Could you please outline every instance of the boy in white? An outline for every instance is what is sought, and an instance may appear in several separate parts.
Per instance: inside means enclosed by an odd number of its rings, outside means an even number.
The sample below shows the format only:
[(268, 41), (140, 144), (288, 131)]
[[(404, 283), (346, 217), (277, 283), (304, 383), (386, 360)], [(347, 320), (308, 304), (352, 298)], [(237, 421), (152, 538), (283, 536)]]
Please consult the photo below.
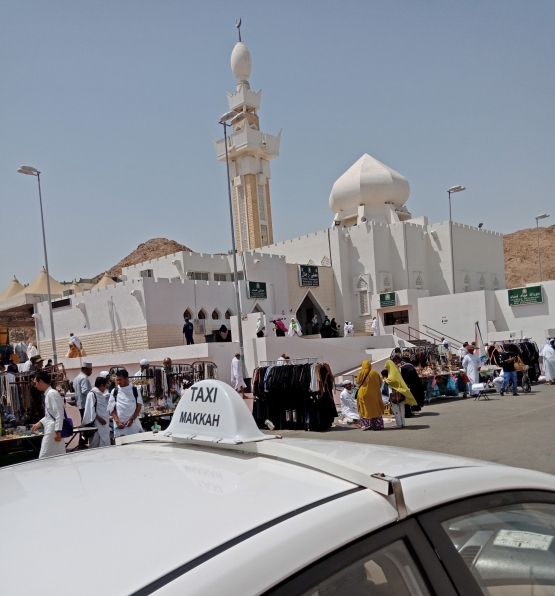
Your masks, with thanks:
[(118, 386), (111, 392), (108, 406), (108, 410), (114, 420), (114, 438), (144, 432), (138, 417), (141, 411), (143, 403), (141, 394), (136, 386), (130, 384), (128, 371), (125, 369), (119, 369), (116, 374), (116, 381)]
[(84, 414), (83, 419), (83, 424), (89, 424), (93, 421), (97, 431), (91, 439), (89, 444), (90, 448), (102, 447), (110, 445), (110, 431), (108, 406), (109, 394), (106, 393), (107, 379), (100, 375), (95, 381), (95, 387), (87, 394)]

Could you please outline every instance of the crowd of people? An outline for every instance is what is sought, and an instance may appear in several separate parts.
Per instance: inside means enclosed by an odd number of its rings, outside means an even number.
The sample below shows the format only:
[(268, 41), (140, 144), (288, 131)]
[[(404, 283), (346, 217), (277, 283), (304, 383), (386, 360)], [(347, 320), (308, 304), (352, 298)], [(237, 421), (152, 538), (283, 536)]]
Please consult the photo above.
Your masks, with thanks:
[[(73, 381), (75, 404), (79, 411), (82, 427), (91, 427), (91, 432), (80, 432), (79, 444), (78, 448), (83, 449), (109, 446), (115, 438), (143, 432), (140, 416), (144, 405), (141, 390), (131, 381), (145, 375), (150, 365), (148, 360), (142, 359), (139, 364), (139, 370), (131, 378), (126, 368), (118, 368), (115, 375), (115, 387), (108, 389), (113, 383), (109, 371), (101, 371), (91, 385), (93, 366), (92, 362), (83, 362), (80, 372)], [(39, 396), (41, 404), (37, 409), (40, 419), (31, 427), (34, 432), (42, 429), (44, 433), (39, 458), (65, 453), (66, 445), (64, 439), (73, 433), (63, 434), (64, 419), (73, 429), (73, 422), (67, 416), (64, 399), (56, 389), (54, 380), (51, 374), (42, 368), (43, 361), (38, 355), (35, 363), (34, 390)], [(161, 407), (171, 407), (176, 399), (181, 397), (182, 389), (168, 382), (166, 394), (160, 398), (157, 405)], [(167, 374), (171, 374), (173, 364), (171, 358), (164, 358), (163, 365)], [(245, 387), (241, 374), (237, 374), (237, 388)]]
[(395, 354), (390, 360), (386, 361), (384, 368), (380, 373), (373, 369), (370, 361), (363, 361), (361, 368), (356, 378), (356, 387), (354, 391), (352, 381), (343, 381), (343, 390), (340, 395), (341, 413), (341, 420), (347, 423), (359, 425), (363, 430), (384, 430), (383, 412), (388, 404), (395, 419), (395, 424), (389, 428), (396, 430), (403, 429), (406, 425), (406, 418), (421, 410), (424, 403), (424, 392), (416, 370), (412, 364), (402, 361), (401, 355)]

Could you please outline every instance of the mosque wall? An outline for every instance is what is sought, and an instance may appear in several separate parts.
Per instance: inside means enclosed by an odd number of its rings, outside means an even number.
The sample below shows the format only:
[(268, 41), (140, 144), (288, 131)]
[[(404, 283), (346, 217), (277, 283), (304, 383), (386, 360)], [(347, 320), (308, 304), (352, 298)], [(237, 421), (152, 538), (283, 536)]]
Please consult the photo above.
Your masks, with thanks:
[[(336, 309), (335, 290), (334, 273), (332, 267), (318, 267), (319, 279), (319, 286), (315, 287), (308, 287), (300, 286), (299, 279), (298, 266), (294, 264), (287, 264), (289, 299), (290, 308), (287, 312), (292, 316), (296, 316), (297, 309), (308, 294), (312, 300), (317, 302), (316, 307), (320, 307), (322, 312), (318, 312), (320, 325), (323, 320), (322, 313), (331, 319), (336, 317)], [(306, 321), (301, 321), (303, 328), (303, 333), (306, 333), (305, 328)]]
[(543, 290), (543, 303), (530, 305), (510, 306), (508, 300), (508, 291), (504, 289), (496, 291), (486, 290), (473, 291), (451, 295), (418, 299), (420, 330), (426, 325), (462, 341), (473, 341), (475, 321), (479, 322), (484, 342), (490, 339), (509, 339), (512, 333), (514, 338), (530, 337), (541, 345), (545, 337), (555, 335), (555, 281), (541, 282)]

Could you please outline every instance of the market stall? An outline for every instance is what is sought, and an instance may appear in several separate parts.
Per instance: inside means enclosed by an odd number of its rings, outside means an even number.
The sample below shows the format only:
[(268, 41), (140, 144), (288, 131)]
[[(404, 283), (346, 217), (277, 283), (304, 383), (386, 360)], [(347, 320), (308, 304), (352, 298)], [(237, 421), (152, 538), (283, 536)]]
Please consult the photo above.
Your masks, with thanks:
[[(437, 346), (426, 346), (424, 347), (416, 347), (404, 348), (400, 354), (402, 361), (410, 363), (415, 367), (424, 389), (427, 403), (432, 399), (444, 397), (458, 397), (461, 391), (466, 398), (466, 382), (460, 366), (459, 358), (454, 355), (449, 358), (439, 353)], [(399, 351), (392, 350), (391, 357), (399, 355)]]

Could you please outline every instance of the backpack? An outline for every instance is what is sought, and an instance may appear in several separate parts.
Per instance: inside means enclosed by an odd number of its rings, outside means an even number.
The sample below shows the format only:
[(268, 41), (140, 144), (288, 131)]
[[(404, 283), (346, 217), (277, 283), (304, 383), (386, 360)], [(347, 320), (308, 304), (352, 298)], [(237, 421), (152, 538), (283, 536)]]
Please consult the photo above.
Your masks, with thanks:
[[(138, 390), (136, 386), (132, 384), (132, 391), (137, 405), (138, 401)], [(117, 405), (117, 403), (118, 387), (114, 389), (112, 394)]]

